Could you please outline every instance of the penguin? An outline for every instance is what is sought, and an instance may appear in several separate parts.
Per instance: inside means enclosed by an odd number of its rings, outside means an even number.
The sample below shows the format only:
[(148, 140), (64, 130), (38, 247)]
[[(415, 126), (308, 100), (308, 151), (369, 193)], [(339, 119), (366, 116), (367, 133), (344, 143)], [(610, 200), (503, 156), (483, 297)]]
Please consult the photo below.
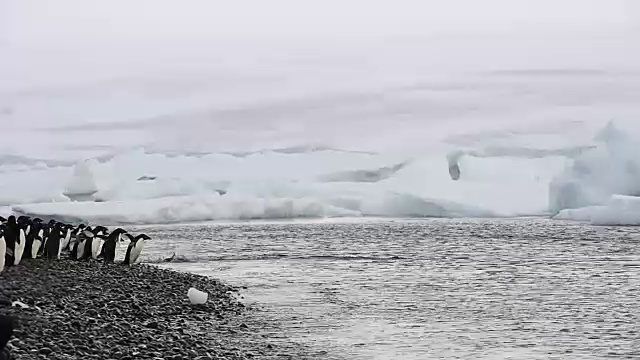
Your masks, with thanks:
[(5, 256), (5, 266), (13, 266), (15, 261), (14, 253), (16, 245), (18, 234), (18, 226), (16, 222), (15, 216), (11, 215), (7, 220), (4, 231), (4, 237), (6, 245)]
[(68, 247), (70, 243), (72, 230), (68, 227), (66, 227), (62, 229), (61, 230), (64, 235), (63, 239), (61, 240), (58, 252), (58, 259), (59, 259), (62, 252), (64, 250)]
[(76, 260), (82, 260), (88, 258), (91, 254), (91, 249), (93, 237), (95, 236), (91, 229), (91, 227), (87, 227), (86, 229), (79, 233), (79, 240), (77, 245), (76, 254)]
[(47, 248), (47, 243), (53, 230), (56, 223), (56, 221), (52, 219), (48, 223), (43, 226), (42, 240), (42, 244), (38, 253), (44, 256), (45, 249)]
[(86, 229), (86, 225), (81, 223), (79, 226), (74, 229), (72, 234), (73, 236), (77, 236), (79, 232), (80, 232)]
[(99, 235), (95, 235), (91, 242), (91, 258), (95, 260), (96, 260), (101, 253), (103, 248), (103, 246), (107, 237), (106, 237), (101, 231)]
[[(26, 238), (25, 229), (23, 228), (19, 228), (18, 231), (18, 235), (17, 240), (15, 244), (14, 255), (14, 265), (16, 265), (17, 266), (20, 262), (24, 253), (24, 251), (26, 244)], [(27, 225), (27, 229), (29, 228)]]
[(3, 270), (5, 265), (5, 259), (7, 247), (6, 246), (6, 242), (4, 238), (4, 229), (0, 229), (0, 274)]
[(38, 252), (42, 243), (42, 228), (41, 219), (36, 218), (31, 221), (31, 226), (30, 230), (26, 234), (26, 241), (24, 253), (22, 258), (31, 258), (35, 259)]
[(108, 233), (108, 229), (106, 227), (99, 225), (93, 228), (95, 229), (93, 230), (94, 234), (99, 235), (100, 235), (100, 233), (106, 234)]
[(119, 243), (123, 241), (122, 235), (127, 233), (123, 228), (117, 228), (109, 235), (102, 248), (101, 254), (103, 258), (105, 263), (111, 263), (115, 262), (116, 253), (116, 249), (118, 248)]
[(0, 222), (4, 224), (5, 223), (7, 222), (7, 219), (1, 216), (0, 217)]
[(29, 254), (32, 259), (36, 259), (38, 254), (40, 251), (42, 247), (43, 241), (42, 237), (40, 235), (36, 235), (32, 242), (30, 252), (30, 254)]
[(130, 239), (130, 243), (127, 249), (124, 262), (122, 263), (132, 266), (136, 262), (142, 251), (147, 240), (151, 239), (145, 234), (140, 234), (134, 237), (127, 233), (126, 236)]
[(38, 245), (37, 249), (32, 249), (33, 258), (35, 259), (39, 253), (43, 252), (44, 250), (43, 245), (44, 247), (46, 237), (45, 234), (45, 230), (43, 225), (42, 224), (39, 226), (39, 230), (34, 240), (34, 244), (35, 243), (37, 239)]
[(68, 248), (71, 253), (71, 257), (74, 259), (76, 258), (77, 246), (79, 244), (80, 236), (80, 232), (84, 230), (86, 226), (83, 224), (81, 224), (74, 228), (73, 226), (70, 227), (71, 231), (71, 235), (70, 240), (68, 246)]
[(87, 241), (85, 245), (84, 253), (81, 259), (90, 259), (88, 258), (96, 259), (100, 253), (101, 250), (108, 231), (108, 229), (103, 226), (96, 226), (91, 231), (93, 235)]
[(25, 215), (22, 215), (17, 218), (17, 223), (22, 224), (20, 223), (24, 223), (25, 221), (30, 219), (30, 217)]
[(59, 255), (61, 238), (61, 223), (56, 223), (53, 228), (50, 232), (44, 247), (44, 258), (49, 259), (57, 259)]

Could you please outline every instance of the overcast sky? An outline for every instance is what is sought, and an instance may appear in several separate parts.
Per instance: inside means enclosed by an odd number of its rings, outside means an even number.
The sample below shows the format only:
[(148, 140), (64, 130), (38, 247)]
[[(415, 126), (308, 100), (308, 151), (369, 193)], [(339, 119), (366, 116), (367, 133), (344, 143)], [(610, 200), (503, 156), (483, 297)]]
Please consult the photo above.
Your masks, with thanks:
[(407, 38), (412, 49), (418, 47), (433, 54), (453, 43), (459, 48), (448, 56), (458, 58), (482, 51), (482, 45), (497, 58), (509, 57), (509, 52), (528, 49), (533, 53), (544, 52), (546, 48), (564, 49), (570, 53), (575, 48), (576, 57), (582, 57), (590, 51), (620, 58), (640, 41), (629, 41), (639, 35), (638, 16), (639, 7), (636, 0), (339, 0), (173, 0), (40, 0), (0, 0), (0, 74), (5, 80), (5, 84), (57, 78), (83, 77), (109, 73), (124, 73), (160, 64), (217, 60), (228, 63), (241, 63), (259, 53), (278, 55), (284, 59), (312, 52), (316, 56), (337, 56), (371, 46), (383, 57), (387, 43), (391, 52), (402, 51), (393, 47)]

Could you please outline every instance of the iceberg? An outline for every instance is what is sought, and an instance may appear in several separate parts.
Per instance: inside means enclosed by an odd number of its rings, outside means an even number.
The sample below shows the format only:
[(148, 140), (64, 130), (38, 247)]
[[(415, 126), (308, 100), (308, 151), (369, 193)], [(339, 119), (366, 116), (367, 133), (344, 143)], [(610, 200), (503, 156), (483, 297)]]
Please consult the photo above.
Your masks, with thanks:
[(604, 205), (590, 206), (574, 209), (566, 209), (559, 212), (554, 218), (558, 220), (567, 220), (585, 222), (595, 225), (606, 226), (606, 225), (615, 226), (636, 226), (640, 225), (640, 197), (620, 195), (613, 195)]
[(64, 190), (63, 194), (72, 200), (84, 200), (91, 199), (92, 195), (96, 193), (98, 189), (94, 179), (93, 168), (97, 162), (93, 159), (89, 159), (77, 163), (74, 167), (73, 175), (67, 183)]
[[(504, 156), (498, 158), (465, 156), (458, 160), (463, 175), (455, 181), (448, 175), (446, 155), (429, 154), (408, 160), (389, 155), (344, 152), (329, 149), (294, 153), (268, 152), (239, 157), (228, 154), (210, 154), (196, 157), (149, 154), (139, 150), (123, 153), (102, 162), (93, 162), (90, 172), (83, 166), (74, 170), (75, 193), (88, 194), (92, 190), (89, 201), (37, 201), (12, 204), (12, 210), (17, 213), (47, 218), (57, 217), (76, 222), (80, 221), (118, 224), (127, 223), (139, 224), (223, 220), (325, 217), (494, 217), (546, 214), (548, 182), (565, 164), (566, 159), (558, 155), (526, 159)], [(63, 181), (53, 182), (49, 191), (53, 193)], [(139, 180), (145, 174), (154, 174), (152, 179)]]
[[(609, 122), (593, 139), (598, 145), (580, 154), (561, 172), (550, 182), (549, 201), (549, 207), (555, 218), (569, 220), (588, 221), (594, 224), (632, 224), (639, 221), (633, 219), (636, 213), (635, 202), (640, 194), (640, 160), (638, 156), (640, 148), (640, 143), (634, 138), (616, 127), (613, 122)], [(618, 221), (611, 216), (619, 212)]]
[[(633, 133), (637, 126), (638, 75), (634, 73), (610, 71), (580, 72), (527, 69), (513, 73), (486, 72), (417, 77), (413, 70), (404, 78), (380, 79), (366, 83), (321, 75), (314, 79), (275, 77), (268, 81), (250, 76), (241, 83), (231, 73), (226, 86), (196, 72), (190, 78), (208, 89), (192, 93), (172, 92), (183, 78), (171, 73), (113, 82), (79, 84), (71, 88), (33, 89), (32, 93), (8, 92), (0, 101), (11, 110), (12, 127), (7, 127), (0, 157), (0, 205), (3, 213), (17, 213), (93, 222), (142, 224), (195, 221), (327, 217), (499, 217), (540, 216), (596, 222), (613, 206), (612, 196), (628, 196), (627, 203), (640, 194), (640, 146)], [(155, 90), (171, 91), (171, 97), (158, 96)], [(360, 80), (365, 80), (372, 75), (367, 69)], [(613, 114), (621, 120), (606, 123)], [(632, 204), (622, 207), (631, 215)]]

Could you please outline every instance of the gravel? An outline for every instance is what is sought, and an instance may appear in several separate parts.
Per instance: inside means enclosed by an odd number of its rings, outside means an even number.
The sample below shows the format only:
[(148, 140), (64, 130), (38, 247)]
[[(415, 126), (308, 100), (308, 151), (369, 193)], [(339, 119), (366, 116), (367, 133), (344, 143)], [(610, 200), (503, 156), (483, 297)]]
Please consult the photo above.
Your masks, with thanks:
[[(133, 267), (95, 262), (25, 260), (20, 266), (6, 268), (0, 275), (0, 314), (12, 315), (16, 321), (14, 336), (8, 346), (15, 359), (167, 359), (309, 359), (318, 357), (302, 346), (286, 340), (277, 330), (277, 326), (260, 321), (251, 310), (238, 300), (239, 289), (207, 277), (168, 270), (142, 264)], [(186, 295), (190, 286), (209, 293), (208, 302), (203, 305), (191, 305)], [(16, 300), (29, 307), (8, 304)]]

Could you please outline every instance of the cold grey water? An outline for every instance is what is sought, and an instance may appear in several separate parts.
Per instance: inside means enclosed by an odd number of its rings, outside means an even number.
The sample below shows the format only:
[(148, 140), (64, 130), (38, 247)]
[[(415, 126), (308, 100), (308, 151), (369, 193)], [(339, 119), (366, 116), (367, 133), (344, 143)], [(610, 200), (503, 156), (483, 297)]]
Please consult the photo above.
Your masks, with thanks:
[(502, 220), (358, 220), (145, 226), (144, 231), (153, 237), (143, 260), (150, 261), (176, 252), (191, 261), (160, 265), (216, 277), (233, 284), (246, 286), (245, 301), (258, 305), (266, 318), (281, 323), (286, 336), (325, 353), (327, 358), (374, 359), (575, 359), (640, 358), (639, 334), (640, 254), (636, 228), (599, 228), (580, 224), (530, 218)]

